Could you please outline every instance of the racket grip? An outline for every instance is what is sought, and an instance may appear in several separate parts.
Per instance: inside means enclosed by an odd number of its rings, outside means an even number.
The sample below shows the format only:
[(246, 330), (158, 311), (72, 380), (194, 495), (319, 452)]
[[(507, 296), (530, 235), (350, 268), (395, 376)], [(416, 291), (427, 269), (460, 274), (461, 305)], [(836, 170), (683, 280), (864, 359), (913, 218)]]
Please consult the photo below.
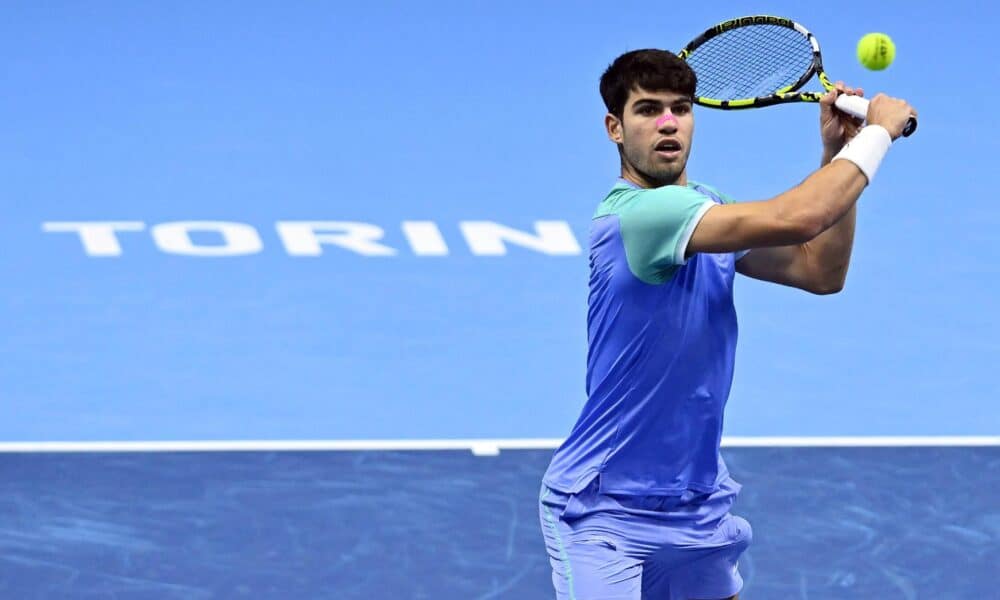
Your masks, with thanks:
[[(835, 104), (837, 108), (857, 118), (864, 120), (866, 119), (869, 101), (863, 97), (843, 94), (836, 97)], [(916, 118), (911, 116), (904, 128), (902, 132), (902, 137), (908, 137), (916, 130), (917, 124)]]

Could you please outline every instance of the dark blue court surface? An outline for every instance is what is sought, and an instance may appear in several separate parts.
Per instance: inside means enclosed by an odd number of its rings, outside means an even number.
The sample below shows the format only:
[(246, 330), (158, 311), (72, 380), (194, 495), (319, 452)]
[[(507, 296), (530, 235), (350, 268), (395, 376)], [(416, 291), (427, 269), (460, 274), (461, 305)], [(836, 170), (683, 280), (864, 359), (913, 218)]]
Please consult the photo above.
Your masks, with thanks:
[[(552, 451), (505, 451), (486, 458), (463, 451), (21, 454), (0, 454), (0, 598), (95, 599), (320, 598), (347, 599), (551, 599), (550, 570), (539, 531), (536, 501), (540, 478)], [(746, 580), (743, 599), (846, 599), (995, 598), (1000, 549), (1000, 447), (914, 448), (732, 448), (723, 452), (735, 477), (745, 485), (735, 510), (754, 526), (754, 544), (740, 566)]]

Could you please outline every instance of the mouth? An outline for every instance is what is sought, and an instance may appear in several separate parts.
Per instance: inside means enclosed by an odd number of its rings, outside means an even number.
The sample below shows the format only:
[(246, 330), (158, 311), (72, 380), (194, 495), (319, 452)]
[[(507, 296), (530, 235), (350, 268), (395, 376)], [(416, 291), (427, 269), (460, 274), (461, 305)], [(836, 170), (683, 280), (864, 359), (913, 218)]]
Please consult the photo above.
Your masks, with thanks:
[(679, 157), (682, 151), (682, 146), (678, 141), (671, 139), (659, 141), (654, 148), (656, 154), (664, 158), (671, 159)]

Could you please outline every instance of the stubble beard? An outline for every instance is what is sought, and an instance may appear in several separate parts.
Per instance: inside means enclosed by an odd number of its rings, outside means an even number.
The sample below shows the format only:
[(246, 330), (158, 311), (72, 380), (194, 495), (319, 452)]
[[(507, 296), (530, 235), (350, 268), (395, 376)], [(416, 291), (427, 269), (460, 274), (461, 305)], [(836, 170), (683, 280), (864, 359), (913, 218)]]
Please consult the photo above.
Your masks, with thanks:
[(675, 161), (668, 163), (659, 162), (655, 155), (651, 155), (647, 150), (629, 151), (626, 145), (622, 144), (620, 153), (623, 166), (640, 175), (643, 179), (654, 187), (659, 187), (675, 184), (684, 171), (690, 151), (690, 147), (685, 148), (684, 154)]

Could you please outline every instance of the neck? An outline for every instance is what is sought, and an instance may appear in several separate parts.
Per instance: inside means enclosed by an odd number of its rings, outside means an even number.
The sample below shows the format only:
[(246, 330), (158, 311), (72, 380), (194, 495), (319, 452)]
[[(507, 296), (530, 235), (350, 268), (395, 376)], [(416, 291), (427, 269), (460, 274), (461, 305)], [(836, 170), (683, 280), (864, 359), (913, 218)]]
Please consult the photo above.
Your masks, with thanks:
[(673, 180), (662, 180), (650, 177), (633, 168), (631, 165), (623, 164), (621, 171), (621, 178), (643, 188), (654, 188), (672, 185), (687, 186), (686, 168)]

